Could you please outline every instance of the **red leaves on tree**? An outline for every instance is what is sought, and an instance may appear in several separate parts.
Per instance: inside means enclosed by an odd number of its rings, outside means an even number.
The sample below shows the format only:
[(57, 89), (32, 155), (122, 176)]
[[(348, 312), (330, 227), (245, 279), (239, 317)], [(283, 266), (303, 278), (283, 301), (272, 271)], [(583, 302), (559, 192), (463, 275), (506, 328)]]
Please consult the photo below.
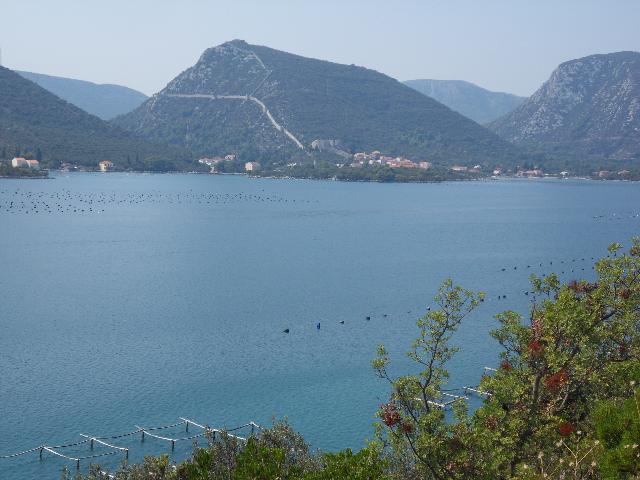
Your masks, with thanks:
[(409, 434), (413, 433), (414, 429), (414, 428), (413, 424), (407, 421), (406, 421), (402, 423), (400, 428), (403, 433), (405, 434)]
[(563, 385), (567, 383), (568, 379), (568, 374), (563, 370), (561, 370), (556, 373), (547, 377), (544, 381), (545, 385), (552, 391), (558, 391)]
[(503, 370), (510, 370), (512, 367), (508, 360), (504, 359), (506, 360), (502, 360), (500, 367)]
[(628, 348), (626, 344), (622, 343), (624, 344), (620, 344), (618, 349), (620, 356), (626, 356), (628, 352)]
[(536, 356), (537, 355), (541, 352), (542, 348), (542, 344), (537, 340), (533, 340), (533, 341), (529, 343), (528, 347), (532, 355)]
[(565, 422), (560, 425), (558, 429), (561, 436), (566, 437), (570, 436), (573, 433), (577, 430), (576, 426), (568, 422)]
[(573, 280), (568, 284), (568, 288), (578, 294), (584, 293), (588, 294), (592, 292), (598, 288), (598, 283), (581, 283), (575, 280)]
[(392, 402), (387, 404), (383, 404), (380, 406), (381, 410), (381, 418), (383, 422), (387, 427), (392, 428), (399, 424), (401, 422), (401, 418), (400, 414), (397, 410), (396, 406)]

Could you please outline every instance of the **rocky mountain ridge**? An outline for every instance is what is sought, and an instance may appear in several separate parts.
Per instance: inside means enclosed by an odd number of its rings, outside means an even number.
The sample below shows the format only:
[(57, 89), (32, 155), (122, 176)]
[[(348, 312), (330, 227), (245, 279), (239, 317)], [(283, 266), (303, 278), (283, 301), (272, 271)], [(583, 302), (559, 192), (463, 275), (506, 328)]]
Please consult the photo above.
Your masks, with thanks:
[(552, 156), (570, 158), (580, 161), (611, 163), (618, 165), (630, 165), (640, 160), (640, 52), (618, 52), (617, 53), (593, 55), (561, 64), (544, 84), (522, 105), (514, 111), (491, 123), (489, 127), (502, 137), (516, 144), (533, 147), (546, 152)]

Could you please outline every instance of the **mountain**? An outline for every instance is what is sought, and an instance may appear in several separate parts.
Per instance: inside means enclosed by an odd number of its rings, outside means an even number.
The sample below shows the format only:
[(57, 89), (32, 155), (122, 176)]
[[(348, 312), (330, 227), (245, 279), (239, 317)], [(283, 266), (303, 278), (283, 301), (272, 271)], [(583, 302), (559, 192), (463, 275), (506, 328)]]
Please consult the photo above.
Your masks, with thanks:
[(8, 158), (17, 153), (36, 156), (49, 166), (64, 162), (71, 162), (95, 167), (99, 160), (108, 159), (114, 162), (118, 168), (129, 169), (162, 170), (189, 169), (192, 165), (190, 156), (183, 151), (151, 143), (98, 118), (65, 101), (7, 68), (0, 67), (0, 154)]
[(469, 82), (458, 80), (442, 80), (420, 79), (404, 81), (405, 84), (423, 94), (435, 99), (457, 112), (481, 124), (490, 122), (514, 110), (526, 100), (526, 98), (507, 93), (490, 91)]
[(239, 158), (285, 163), (296, 155), (303, 160), (310, 158), (311, 144), (316, 140), (330, 140), (343, 151), (351, 152), (378, 150), (386, 154), (443, 163), (492, 164), (511, 161), (520, 151), (481, 126), (434, 100), (385, 75), (365, 68), (302, 57), (262, 46), (251, 45), (241, 40), (235, 40), (206, 50), (195, 65), (180, 74), (164, 88), (131, 113), (114, 119), (115, 123), (151, 140), (165, 140), (176, 146), (188, 147), (203, 155), (239, 154)]
[(17, 71), (17, 73), (70, 103), (104, 120), (109, 120), (119, 115), (132, 111), (144, 102), (148, 97), (140, 92), (123, 86), (107, 84), (96, 84), (91, 82), (22, 71)]
[(617, 53), (593, 55), (561, 64), (550, 77), (526, 102), (513, 112), (491, 123), (489, 127), (505, 139), (520, 145), (533, 146), (556, 158), (568, 158), (586, 165), (615, 166), (637, 166), (640, 159), (640, 52), (618, 52)]

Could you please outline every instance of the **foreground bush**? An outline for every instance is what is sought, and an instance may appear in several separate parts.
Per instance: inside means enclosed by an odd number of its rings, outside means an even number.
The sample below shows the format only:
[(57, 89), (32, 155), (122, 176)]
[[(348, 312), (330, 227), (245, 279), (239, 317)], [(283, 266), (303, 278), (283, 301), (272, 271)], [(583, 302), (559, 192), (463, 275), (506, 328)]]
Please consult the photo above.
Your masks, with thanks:
[[(605, 453), (595, 425), (604, 429), (600, 404), (618, 405), (634, 395), (634, 382), (640, 379), (640, 242), (635, 239), (628, 253), (622, 254), (620, 245), (611, 245), (608, 256), (596, 263), (597, 280), (592, 283), (584, 281), (562, 285), (554, 274), (544, 279), (532, 278), (534, 300), (529, 317), (525, 320), (515, 312), (509, 311), (496, 316), (501, 326), (491, 334), (503, 348), (497, 372), (481, 379), (479, 389), (489, 394), (479, 409), (470, 415), (463, 400), (455, 403), (453, 421), (446, 421), (444, 412), (429, 402), (443, 402), (441, 393), (448, 377), (446, 362), (457, 352), (449, 341), (461, 322), (482, 300), (482, 296), (445, 282), (436, 299), (441, 308), (419, 320), (420, 335), (408, 355), (420, 366), (420, 374), (391, 378), (387, 370), (389, 358), (383, 346), (373, 364), (380, 377), (390, 382), (392, 392), (389, 402), (380, 409), (379, 438), (396, 472), (416, 478), (450, 479), (565, 478), (600, 478), (616, 471), (619, 478), (637, 478), (637, 470), (628, 457), (618, 455), (615, 445), (640, 443), (637, 429), (631, 429), (631, 409), (618, 425), (618, 433), (609, 435), (619, 443), (609, 443)], [(625, 436), (619, 433), (624, 423)]]

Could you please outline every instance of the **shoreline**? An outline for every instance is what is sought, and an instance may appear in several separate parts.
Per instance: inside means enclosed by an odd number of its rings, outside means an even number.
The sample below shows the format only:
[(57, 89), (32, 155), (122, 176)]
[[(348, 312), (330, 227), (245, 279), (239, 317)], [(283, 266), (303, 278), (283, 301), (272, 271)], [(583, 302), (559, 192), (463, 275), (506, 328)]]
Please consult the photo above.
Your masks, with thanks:
[[(434, 180), (396, 181), (384, 181), (363, 179), (357, 180), (340, 179), (333, 177), (322, 178), (270, 175), (255, 175), (237, 172), (222, 172), (218, 173), (191, 171), (176, 171), (168, 172), (146, 171), (113, 171), (109, 172), (91, 171), (69, 171), (55, 170), (50, 172), (57, 174), (107, 174), (162, 175), (198, 175), (244, 177), (252, 179), (320, 181), (351, 183), (400, 184), (436, 184), (452, 182), (476, 182), (499, 181), (583, 181), (607, 183), (612, 182), (637, 183), (640, 179), (610, 179), (592, 178), (584, 176), (569, 176), (563, 177), (550, 175), (543, 177), (524, 177), (512, 175), (490, 176), (483, 176), (472, 178), (457, 178)], [(26, 176), (22, 177), (8, 176), (0, 176), (0, 179), (36, 179), (40, 180), (47, 179), (54, 180), (55, 176)]]

